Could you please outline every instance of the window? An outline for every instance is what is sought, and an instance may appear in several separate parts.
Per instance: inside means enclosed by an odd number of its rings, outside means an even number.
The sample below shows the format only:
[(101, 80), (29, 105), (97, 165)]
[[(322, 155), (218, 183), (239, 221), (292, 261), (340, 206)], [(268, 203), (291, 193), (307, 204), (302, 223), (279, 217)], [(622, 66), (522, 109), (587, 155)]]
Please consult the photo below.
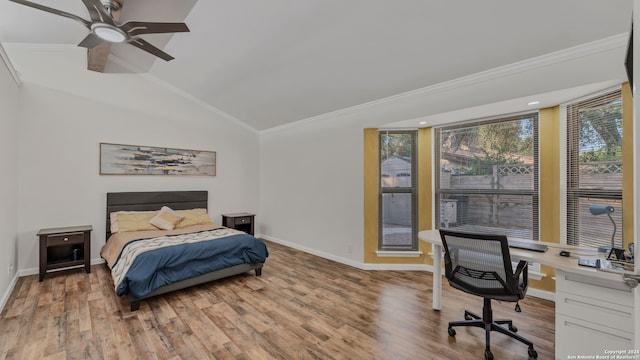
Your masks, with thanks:
[(436, 223), (438, 228), (454, 228), (461, 231), (501, 234), (511, 237), (539, 240), (538, 215), (538, 113), (527, 114), (440, 128), (435, 131), (436, 162), (440, 166), (435, 177), (435, 202), (440, 206), (436, 214)]
[[(622, 247), (622, 118), (622, 97), (620, 89), (612, 92), (573, 104), (567, 105), (567, 244), (574, 245), (610, 248), (613, 239), (617, 247)], [(614, 210), (610, 217), (606, 214), (594, 215), (589, 211), (592, 205), (612, 206)]]
[(406, 250), (413, 251), (418, 250), (417, 229), (417, 187), (416, 154), (417, 148), (416, 143), (417, 131), (379, 131), (380, 164), (379, 199), (380, 218), (379, 239), (378, 250)]

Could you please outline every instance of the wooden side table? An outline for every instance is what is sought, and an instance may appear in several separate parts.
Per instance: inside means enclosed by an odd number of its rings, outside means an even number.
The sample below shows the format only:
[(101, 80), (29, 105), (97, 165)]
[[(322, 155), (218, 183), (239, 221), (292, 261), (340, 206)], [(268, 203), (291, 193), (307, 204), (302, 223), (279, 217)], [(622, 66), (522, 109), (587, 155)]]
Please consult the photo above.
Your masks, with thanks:
[(254, 235), (254, 224), (255, 214), (247, 213), (232, 213), (230, 214), (222, 214), (222, 224), (223, 226), (239, 230)]
[(84, 266), (86, 273), (90, 273), (91, 239), (92, 225), (42, 229), (37, 233), (39, 240), (39, 281), (43, 281), (48, 269), (49, 270)]

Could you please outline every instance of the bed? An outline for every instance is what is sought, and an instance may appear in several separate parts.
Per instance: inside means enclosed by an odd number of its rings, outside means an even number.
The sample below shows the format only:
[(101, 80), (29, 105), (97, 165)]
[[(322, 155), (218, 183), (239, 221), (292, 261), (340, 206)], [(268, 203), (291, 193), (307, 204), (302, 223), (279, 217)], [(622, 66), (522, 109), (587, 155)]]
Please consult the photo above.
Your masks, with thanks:
[[(132, 311), (139, 310), (141, 300), (169, 292), (254, 270), (256, 276), (260, 276), (268, 252), (264, 243), (253, 236), (240, 231), (213, 224), (206, 213), (208, 202), (208, 191), (173, 191), (169, 192), (127, 192), (107, 193), (106, 218), (106, 243), (101, 250), (101, 255), (105, 260), (112, 274), (117, 295), (126, 295)], [(184, 226), (164, 230), (153, 227), (149, 229), (129, 228), (125, 216), (144, 215), (143, 212), (152, 212), (156, 214), (153, 219), (158, 219), (161, 208), (163, 217), (182, 216), (184, 220), (178, 220), (178, 224), (184, 222)], [(112, 213), (118, 213), (121, 223), (112, 234)], [(203, 219), (203, 211), (206, 219), (200, 222), (193, 223), (192, 219)], [(192, 216), (192, 211), (198, 214)]]

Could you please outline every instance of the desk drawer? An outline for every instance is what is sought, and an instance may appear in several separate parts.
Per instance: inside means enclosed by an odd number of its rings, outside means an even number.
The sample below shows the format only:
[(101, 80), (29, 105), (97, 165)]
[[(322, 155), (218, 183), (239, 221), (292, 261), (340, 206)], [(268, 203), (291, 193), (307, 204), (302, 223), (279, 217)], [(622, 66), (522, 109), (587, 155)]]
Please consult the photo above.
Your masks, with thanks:
[(605, 300), (608, 302), (630, 307), (633, 307), (633, 300), (631, 288), (622, 282), (620, 274), (620, 281), (609, 281), (561, 271), (557, 271), (556, 282), (556, 291), (560, 291), (576, 295), (580, 297), (585, 297), (597, 300)]
[(556, 359), (564, 360), (574, 358), (580, 355), (588, 355), (595, 359), (595, 355), (606, 356), (606, 351), (617, 350), (634, 349), (633, 344), (633, 333), (626, 332), (616, 328), (611, 328), (605, 327), (580, 319), (558, 314), (556, 317)]
[(601, 292), (601, 300), (592, 298), (584, 297), (560, 291), (556, 291), (556, 313), (568, 316), (592, 323), (598, 327), (607, 327), (630, 333), (633, 333), (633, 317), (634, 311), (633, 307), (612, 303), (609, 299), (621, 294), (612, 294), (606, 290)]
[(79, 232), (77, 233), (73, 233), (59, 234), (47, 236), (47, 247), (51, 247), (56, 246), (74, 244), (80, 244), (84, 242), (84, 237), (83, 233)]

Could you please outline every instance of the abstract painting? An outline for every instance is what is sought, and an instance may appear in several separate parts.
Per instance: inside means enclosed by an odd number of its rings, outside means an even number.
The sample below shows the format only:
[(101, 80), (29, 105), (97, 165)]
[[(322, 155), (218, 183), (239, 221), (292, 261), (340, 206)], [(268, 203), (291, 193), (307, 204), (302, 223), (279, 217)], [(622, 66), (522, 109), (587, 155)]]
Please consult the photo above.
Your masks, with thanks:
[(216, 152), (195, 150), (120, 144), (100, 143), (100, 175), (177, 175), (210, 176), (216, 176)]

